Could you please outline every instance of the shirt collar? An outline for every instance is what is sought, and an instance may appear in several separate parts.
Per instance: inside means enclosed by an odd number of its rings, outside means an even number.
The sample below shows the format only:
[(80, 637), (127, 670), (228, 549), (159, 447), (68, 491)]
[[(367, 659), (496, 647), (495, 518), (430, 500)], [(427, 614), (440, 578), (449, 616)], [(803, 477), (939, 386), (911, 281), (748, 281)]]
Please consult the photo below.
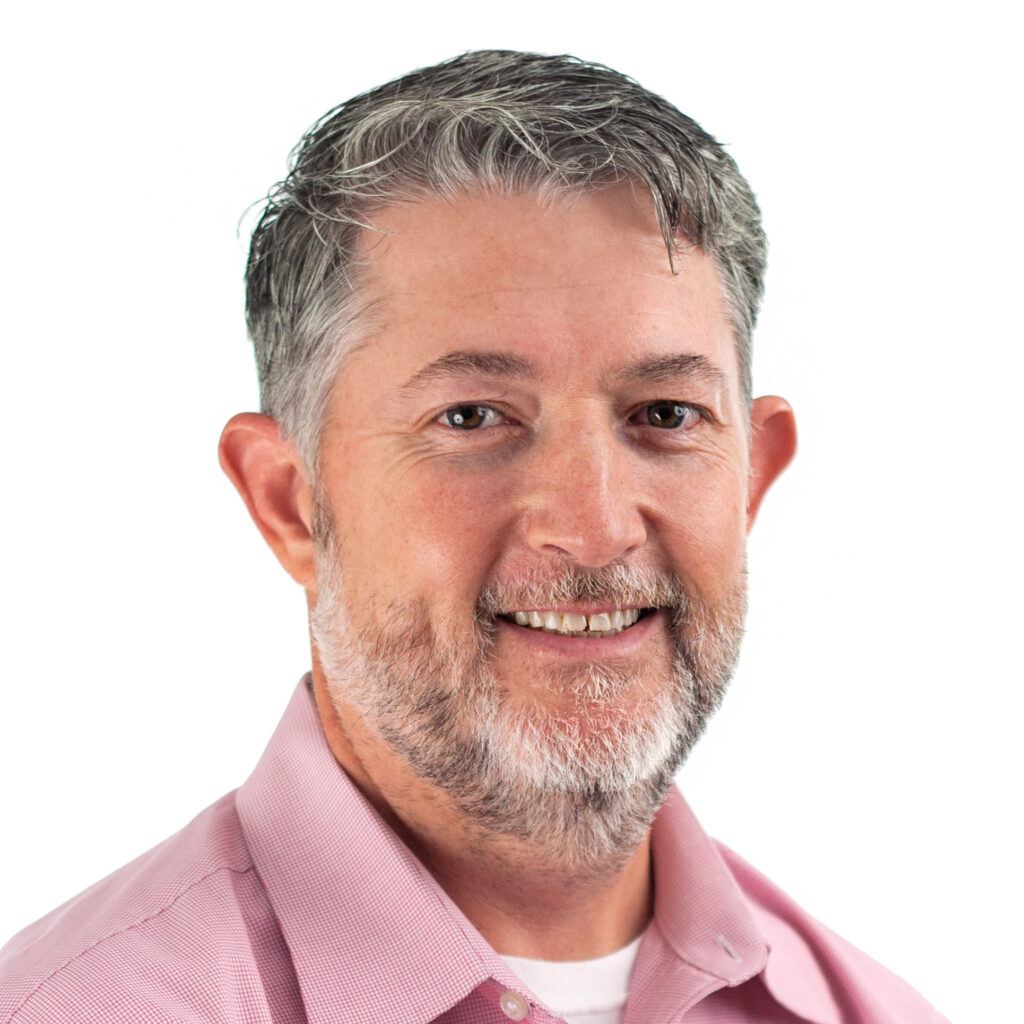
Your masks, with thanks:
[[(755, 919), (759, 928), (769, 944), (770, 954), (764, 977), (766, 987), (776, 1001), (814, 1024), (842, 1024), (842, 1014), (836, 1002), (826, 974), (811, 948), (789, 920), (800, 915), (786, 914), (783, 908), (774, 910), (760, 904), (752, 904)], [(886, 1014), (883, 1008), (877, 1019), (884, 1019)], [(738, 857), (731, 855), (733, 861), (739, 861)]]
[(679, 791), (673, 788), (656, 819), (652, 835), (652, 853), (655, 881), (655, 920), (663, 936), (676, 955), (691, 965), (732, 987), (763, 971), (767, 957), (766, 945), (743, 895), (714, 844), (703, 830)]
[(331, 754), (304, 679), (255, 770), (236, 796), (243, 834), (290, 951), (310, 1024), (394, 1020), (431, 1021), (494, 974), (496, 955), (440, 887), (349, 780)]
[(801, 913), (774, 913), (745, 892), (752, 870), (737, 856), (708, 837), (679, 791), (673, 788), (658, 815), (652, 833), (652, 855), (655, 868), (655, 924), (674, 955), (697, 971), (732, 987), (759, 976), (774, 999), (801, 1019), (818, 1024), (842, 1024), (827, 979), (809, 946), (786, 919), (799, 917)]

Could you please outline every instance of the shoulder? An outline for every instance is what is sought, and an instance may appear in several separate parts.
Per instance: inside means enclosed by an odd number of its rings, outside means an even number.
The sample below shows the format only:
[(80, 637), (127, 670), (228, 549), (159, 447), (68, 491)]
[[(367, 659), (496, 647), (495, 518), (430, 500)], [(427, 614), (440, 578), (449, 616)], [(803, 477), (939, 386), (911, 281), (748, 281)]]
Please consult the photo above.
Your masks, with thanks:
[[(223, 971), (244, 972), (253, 959), (248, 921), (270, 914), (238, 825), (233, 793), (204, 811), (180, 832), (16, 935), (0, 953), (0, 1024), (70, 1021), (81, 1022), (197, 1022), (231, 1018), (208, 1014), (213, 979), (223, 977)], [(234, 1019), (259, 1019), (240, 1015)]]
[[(777, 886), (730, 849), (716, 842), (718, 849), (743, 893), (771, 951), (765, 979), (774, 996), (787, 1004), (810, 998), (827, 1010), (827, 1015), (837, 1020), (878, 1020), (893, 1024), (946, 1024), (945, 1020), (918, 992), (896, 975), (809, 915)], [(811, 978), (821, 983), (815, 993)]]

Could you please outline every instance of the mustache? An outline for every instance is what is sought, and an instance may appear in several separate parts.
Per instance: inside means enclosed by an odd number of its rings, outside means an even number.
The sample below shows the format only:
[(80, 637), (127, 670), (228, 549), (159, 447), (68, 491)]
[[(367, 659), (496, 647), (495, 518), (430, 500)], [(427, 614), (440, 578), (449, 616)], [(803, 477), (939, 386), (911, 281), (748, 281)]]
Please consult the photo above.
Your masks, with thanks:
[(485, 586), (477, 601), (477, 618), (486, 621), (513, 611), (550, 608), (561, 605), (589, 602), (607, 603), (619, 607), (670, 608), (679, 617), (684, 613), (691, 600), (682, 581), (675, 575), (661, 570), (615, 563), (605, 566), (590, 568), (567, 565), (555, 571), (547, 570), (532, 573), (515, 580), (496, 580)]

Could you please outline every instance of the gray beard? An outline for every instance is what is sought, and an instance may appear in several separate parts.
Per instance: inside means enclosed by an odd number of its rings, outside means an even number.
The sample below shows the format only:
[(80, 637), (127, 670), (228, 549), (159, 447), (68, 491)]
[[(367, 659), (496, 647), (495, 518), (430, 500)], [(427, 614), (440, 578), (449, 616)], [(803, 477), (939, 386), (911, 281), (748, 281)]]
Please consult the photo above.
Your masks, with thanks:
[[(620, 564), (589, 570), (566, 566), (542, 577), (488, 587), (479, 599), (470, 636), (432, 624), (424, 601), (385, 604), (365, 599), (358, 604), (367, 613), (354, 620), (344, 600), (340, 567), (332, 534), (320, 524), (317, 552), (318, 597), (311, 619), (313, 637), (335, 711), (352, 708), (418, 776), (445, 792), (476, 832), (507, 837), (526, 845), (552, 867), (601, 876), (621, 869), (643, 840), (678, 771), (721, 700), (737, 659), (745, 607), (745, 577), (741, 574), (727, 598), (714, 609), (670, 575)], [(492, 667), (491, 653), (498, 627), (494, 616), (515, 608), (546, 608), (585, 600), (606, 601), (621, 607), (671, 608), (671, 666), (630, 663), (575, 667), (546, 679), (560, 711), (531, 700), (513, 702)], [(642, 692), (648, 695), (625, 710), (620, 698)], [(650, 686), (652, 671), (667, 676), (661, 685)]]

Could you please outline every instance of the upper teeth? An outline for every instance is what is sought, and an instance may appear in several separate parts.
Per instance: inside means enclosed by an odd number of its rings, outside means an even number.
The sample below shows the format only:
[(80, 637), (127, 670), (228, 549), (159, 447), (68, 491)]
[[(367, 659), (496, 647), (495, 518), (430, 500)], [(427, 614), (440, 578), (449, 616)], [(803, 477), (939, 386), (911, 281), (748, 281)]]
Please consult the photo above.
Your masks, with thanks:
[(606, 612), (587, 615), (568, 613), (562, 614), (550, 611), (518, 611), (514, 613), (515, 622), (520, 625), (571, 635), (612, 635), (634, 624), (640, 616), (640, 609), (617, 610), (610, 612)]

